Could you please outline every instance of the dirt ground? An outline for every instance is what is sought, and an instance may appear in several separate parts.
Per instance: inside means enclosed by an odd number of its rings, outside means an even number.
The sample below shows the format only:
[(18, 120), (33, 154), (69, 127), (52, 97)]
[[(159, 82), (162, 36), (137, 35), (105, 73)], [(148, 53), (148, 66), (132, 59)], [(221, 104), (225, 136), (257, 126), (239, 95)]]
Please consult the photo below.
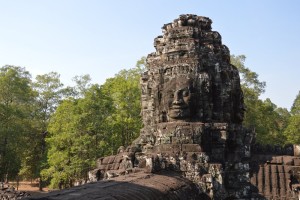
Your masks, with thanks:
[[(37, 186), (39, 186), (38, 182), (32, 182), (32, 183), (29, 181), (22, 181), (20, 182), (19, 183), (18, 190), (21, 191), (25, 191), (31, 194), (32, 195), (34, 195), (44, 193), (48, 193), (48, 188), (43, 188), (43, 191), (39, 191), (39, 187)], [(9, 185), (13, 186), (16, 190), (17, 188), (17, 183), (15, 182), (10, 182)]]

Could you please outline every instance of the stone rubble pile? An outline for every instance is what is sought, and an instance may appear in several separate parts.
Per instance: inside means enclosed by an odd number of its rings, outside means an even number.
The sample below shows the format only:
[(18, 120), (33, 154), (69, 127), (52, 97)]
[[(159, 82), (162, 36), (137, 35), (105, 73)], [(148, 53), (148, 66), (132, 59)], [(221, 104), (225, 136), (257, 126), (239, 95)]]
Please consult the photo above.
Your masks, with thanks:
[(15, 190), (15, 188), (14, 187), (2, 184), (0, 184), (0, 200), (17, 200), (22, 199), (26, 197), (30, 196), (30, 194), (25, 192)]

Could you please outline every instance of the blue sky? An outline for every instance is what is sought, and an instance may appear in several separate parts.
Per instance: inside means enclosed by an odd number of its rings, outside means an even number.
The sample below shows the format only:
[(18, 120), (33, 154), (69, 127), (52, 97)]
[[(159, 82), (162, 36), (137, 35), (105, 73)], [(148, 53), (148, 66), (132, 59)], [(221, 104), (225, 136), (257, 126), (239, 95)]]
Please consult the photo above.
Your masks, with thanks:
[(122, 69), (133, 67), (138, 59), (154, 51), (153, 39), (162, 33), (161, 28), (164, 24), (170, 22), (181, 14), (195, 14), (210, 17), (213, 21), (213, 30), (218, 31), (222, 36), (223, 43), (229, 47), (233, 55), (243, 54), (247, 56), (245, 65), (259, 74), (259, 79), (267, 83), (266, 93), (261, 96), (262, 99), (269, 98), (277, 105), (281, 107), (290, 108), (300, 88), (300, 1), (296, 0), (281, 1), (277, 0), (222, 0), (139, 0), (85, 0), (25, 0), (0, 0), (1, 15), (0, 20), (0, 67), (7, 64), (25, 67), (33, 76), (55, 71), (61, 74), (62, 82), (67, 85), (71, 84), (71, 78), (77, 75), (90, 74), (94, 83), (104, 84), (105, 79), (111, 77)]

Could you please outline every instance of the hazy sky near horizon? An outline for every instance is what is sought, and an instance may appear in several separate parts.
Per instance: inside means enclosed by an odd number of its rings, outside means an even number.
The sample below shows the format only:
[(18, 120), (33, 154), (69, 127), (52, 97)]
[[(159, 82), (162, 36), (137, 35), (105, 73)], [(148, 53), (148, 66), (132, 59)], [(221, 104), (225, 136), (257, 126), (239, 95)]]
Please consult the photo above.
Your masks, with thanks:
[(278, 106), (290, 109), (293, 102), (300, 89), (300, 1), (296, 0), (243, 0), (228, 0), (224, 1), (212, 0), (119, 0), (43, 0), (39, 1), (33, 0), (0, 0), (1, 15), (0, 20), (0, 67), (7, 64), (25, 67), (34, 77), (39, 74), (43, 74), (53, 71), (60, 73), (62, 82), (66, 85), (71, 84), (72, 76), (90, 74), (94, 83), (103, 84), (107, 78), (112, 77), (122, 69), (128, 69), (134, 66), (137, 60), (154, 51), (153, 42), (154, 38), (162, 34), (161, 27), (165, 24), (171, 22), (181, 14), (195, 14), (210, 17), (213, 21), (212, 27), (222, 35), (222, 42), (229, 47), (231, 54), (238, 55), (242, 54), (246, 55), (246, 66), (259, 74), (259, 79), (267, 83), (266, 92), (261, 97), (262, 99), (269, 98)]

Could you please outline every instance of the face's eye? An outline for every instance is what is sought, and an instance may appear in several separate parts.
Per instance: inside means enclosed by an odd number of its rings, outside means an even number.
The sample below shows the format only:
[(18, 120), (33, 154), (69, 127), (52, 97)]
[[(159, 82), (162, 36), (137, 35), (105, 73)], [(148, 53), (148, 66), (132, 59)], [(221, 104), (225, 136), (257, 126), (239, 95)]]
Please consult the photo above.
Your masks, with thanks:
[(170, 96), (170, 98), (174, 98), (174, 94), (172, 93), (168, 96)]
[(188, 90), (184, 90), (182, 93), (183, 97), (185, 97), (189, 96), (189, 91)]

